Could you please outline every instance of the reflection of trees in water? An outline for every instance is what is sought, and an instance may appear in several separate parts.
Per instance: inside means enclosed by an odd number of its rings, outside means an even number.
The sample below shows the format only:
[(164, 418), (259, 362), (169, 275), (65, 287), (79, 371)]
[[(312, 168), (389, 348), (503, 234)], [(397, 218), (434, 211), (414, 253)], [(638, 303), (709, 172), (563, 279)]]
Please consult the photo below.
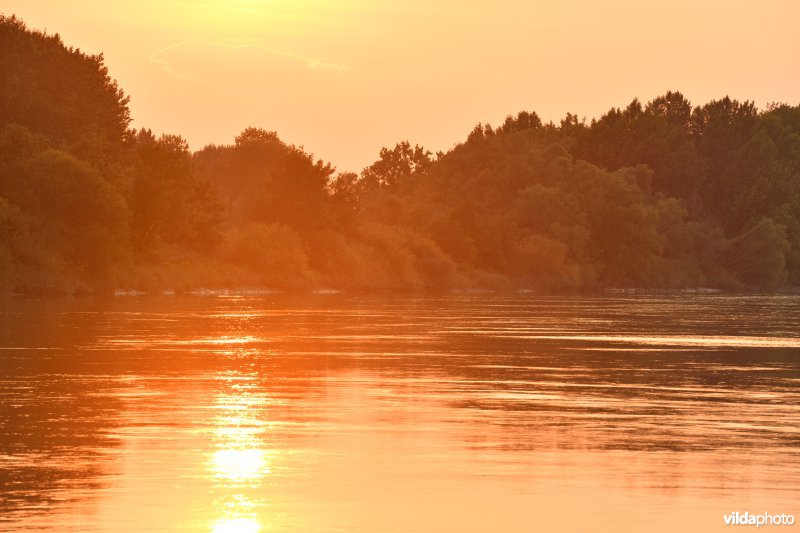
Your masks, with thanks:
[(721, 491), (739, 486), (795, 489), (800, 478), (800, 470), (792, 465), (800, 447), (800, 437), (791, 422), (799, 414), (800, 392), (794, 383), (800, 374), (796, 349), (793, 364), (787, 364), (786, 349), (755, 349), (673, 352), (575, 352), (553, 343), (539, 345), (544, 355), (492, 357), (492, 364), (504, 367), (466, 369), (464, 379), (479, 384), (463, 399), (450, 404), (464, 413), (464, 446), (481, 454), (497, 454), (522, 461), (544, 462), (546, 471), (554, 460), (584, 469), (587, 479), (608, 478), (612, 483), (677, 493), (691, 487), (716, 487)]
[[(436, 420), (478, 456), (503, 457), (503, 461), (534, 461), (553, 452), (559, 457), (606, 457), (588, 467), (628, 468), (608, 473), (608, 477), (645, 475), (645, 482), (665, 487), (685, 487), (683, 477), (721, 487), (742, 484), (741, 469), (749, 466), (762, 474), (761, 483), (785, 487), (797, 482), (800, 472), (784, 472), (773, 479), (763, 468), (774, 457), (796, 454), (800, 441), (791, 424), (800, 404), (798, 350), (789, 348), (665, 346), (625, 343), (525, 338), (525, 327), (563, 333), (580, 332), (692, 335), (781, 335), (780, 330), (790, 330), (792, 313), (771, 301), (758, 307), (730, 301), (696, 301), (684, 307), (677, 301), (657, 303), (598, 299), (586, 303), (574, 298), (567, 306), (556, 300), (540, 302), (532, 309), (525, 298), (490, 298), (463, 298), (384, 300), (370, 308), (367, 301), (350, 300), (335, 320), (330, 314), (314, 323), (312, 313), (301, 317), (307, 324), (301, 335), (291, 330), (286, 339), (271, 344), (277, 359), (298, 360), (312, 376), (322, 374), (363, 382), (391, 407), (392, 402), (417, 403)], [(381, 421), (412, 426), (420, 420), (404, 418), (399, 410), (382, 413)], [(725, 317), (709, 314), (714, 308), (724, 308)]]
[[(55, 505), (90, 496), (90, 490), (101, 486), (100, 476), (107, 473), (112, 461), (105, 451), (118, 442), (109, 435), (122, 405), (108, 391), (98, 387), (98, 380), (59, 376), (28, 381), (22, 376), (7, 376), (3, 379), (2, 408), (2, 436), (0, 446), (3, 460), (0, 464), (0, 513), (8, 518), (15, 512), (26, 514), (51, 510)], [(21, 382), (13, 383), (18, 377)]]
[(800, 446), (798, 433), (786, 430), (800, 401), (795, 381), (800, 377), (799, 350), (795, 348), (724, 347), (636, 345), (632, 343), (526, 338), (537, 335), (574, 333), (659, 335), (763, 335), (784, 336), (797, 325), (797, 304), (780, 298), (670, 297), (642, 298), (465, 296), (440, 298), (350, 299), (339, 308), (339, 320), (312, 322), (303, 335), (274, 348), (328, 354), (325, 363), (327, 372), (356, 371), (368, 373), (383, 381), (425, 378), (420, 384), (394, 390), (406, 400), (437, 401), (450, 396), (447, 406), (462, 409), (461, 418), (477, 424), (474, 438), (508, 450), (581, 448), (599, 450), (702, 451), (796, 448)]
[(786, 430), (793, 409), (800, 401), (800, 396), (790, 380), (800, 375), (800, 366), (787, 364), (786, 350), (764, 349), (662, 351), (625, 351), (629, 346), (604, 346), (604, 351), (595, 351), (597, 345), (573, 343), (569, 346), (551, 341), (528, 345), (540, 352), (527, 355), (493, 355), (480, 364), (460, 369), (463, 379), (479, 384), (451, 405), (476, 413), (473, 418), (496, 427), (503, 437), (497, 446), (508, 449), (569, 449), (651, 451), (714, 451), (738, 449), (798, 448), (800, 440), (796, 432)]
[[(102, 486), (102, 477), (112, 467), (112, 459), (106, 450), (117, 445), (112, 433), (122, 405), (114, 390), (120, 386), (96, 367), (109, 354), (87, 354), (71, 347), (84, 346), (93, 339), (100, 319), (96, 313), (65, 314), (74, 303), (56, 300), (33, 301), (4, 302), (0, 333), (0, 371), (0, 516), (2, 521), (20, 520), (27, 524), (63, 506), (78, 505), (91, 498), (92, 490)], [(89, 309), (99, 312), (103, 306), (88, 305)]]
[[(696, 451), (799, 446), (797, 433), (785, 431), (792, 409), (800, 400), (791, 382), (799, 377), (798, 349), (745, 347), (705, 349), (697, 346), (675, 347), (626, 343), (525, 338), (527, 326), (534, 333), (623, 333), (685, 335), (748, 335), (790, 329), (792, 313), (781, 300), (765, 299), (744, 302), (740, 299), (700, 298), (546, 298), (467, 296), (440, 298), (332, 298), (322, 302), (310, 298), (282, 301), (284, 311), (255, 318), (250, 325), (256, 336), (270, 332), (268, 365), (275, 374), (310, 378), (310, 394), (319, 375), (357, 371), (390, 383), (405, 401), (428, 401), (430, 395), (453, 398), (447, 405), (463, 409), (465, 418), (495, 429), (501, 436), (496, 445), (509, 449), (564, 449)], [(425, 383), (405, 387), (397, 383), (422, 377)], [(744, 419), (751, 423), (745, 427), (733, 427)], [(712, 313), (719, 308), (725, 317)]]

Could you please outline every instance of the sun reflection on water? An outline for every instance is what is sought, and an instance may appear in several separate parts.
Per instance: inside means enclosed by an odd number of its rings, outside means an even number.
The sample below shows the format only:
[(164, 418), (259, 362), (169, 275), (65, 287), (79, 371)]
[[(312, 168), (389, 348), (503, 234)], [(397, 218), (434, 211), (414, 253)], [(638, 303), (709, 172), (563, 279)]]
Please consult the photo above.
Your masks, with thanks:
[(258, 480), (269, 473), (266, 456), (266, 451), (261, 449), (223, 449), (215, 452), (213, 458), (215, 474), (216, 478), (221, 478), (235, 482), (242, 482)]
[(212, 533), (258, 533), (262, 527), (258, 520), (251, 518), (231, 518), (218, 520), (213, 524)]
[(258, 514), (258, 508), (263, 505), (255, 492), (270, 472), (269, 461), (271, 455), (265, 444), (263, 436), (268, 423), (264, 420), (267, 402), (267, 397), (261, 389), (255, 376), (229, 372), (219, 377), (227, 386), (217, 397), (214, 405), (213, 438), (213, 449), (210, 453), (209, 466), (211, 477), (215, 480), (214, 489), (219, 495), (215, 502), (214, 516), (211, 525), (211, 533), (254, 533), (262, 530), (263, 524)]

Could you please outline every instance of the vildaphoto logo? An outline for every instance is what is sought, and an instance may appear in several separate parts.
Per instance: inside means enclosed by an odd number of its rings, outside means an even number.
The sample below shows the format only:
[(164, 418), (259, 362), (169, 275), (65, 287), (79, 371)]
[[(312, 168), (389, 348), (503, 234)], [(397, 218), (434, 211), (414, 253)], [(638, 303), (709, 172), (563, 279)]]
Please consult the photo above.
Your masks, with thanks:
[(760, 527), (763, 526), (769, 526), (794, 525), (795, 519), (793, 515), (785, 514), (778, 514), (772, 515), (768, 513), (754, 514), (747, 512), (742, 513), (738, 512), (732, 512), (731, 514), (722, 516), (726, 525), (743, 525)]

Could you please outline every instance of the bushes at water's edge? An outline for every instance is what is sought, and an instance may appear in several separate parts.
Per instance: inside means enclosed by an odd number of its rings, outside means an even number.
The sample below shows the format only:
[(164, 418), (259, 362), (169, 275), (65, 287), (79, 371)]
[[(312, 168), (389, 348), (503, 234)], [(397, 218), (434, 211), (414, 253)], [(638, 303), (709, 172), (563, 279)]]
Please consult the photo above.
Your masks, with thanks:
[(693, 108), (679, 93), (669, 93), (644, 105), (636, 101), (587, 124), (570, 115), (558, 125), (542, 123), (535, 113), (523, 112), (496, 128), (479, 124), (462, 144), (436, 156), (406, 142), (382, 150), (378, 160), (359, 174), (334, 174), (333, 167), (280, 140), (276, 133), (248, 127), (230, 146), (210, 146), (192, 155), (183, 138), (130, 130), (126, 96), (108, 76), (101, 57), (66, 48), (58, 37), (30, 31), (16, 18), (0, 18), (0, 209), (0, 291), (69, 292), (124, 288), (148, 290), (254, 286), (289, 289), (320, 287), (411, 290), (467, 288), (523, 288), (569, 290), (615, 286), (666, 287), (704, 286), (765, 289), (800, 283), (800, 107), (774, 106), (760, 113), (751, 105), (726, 98)]

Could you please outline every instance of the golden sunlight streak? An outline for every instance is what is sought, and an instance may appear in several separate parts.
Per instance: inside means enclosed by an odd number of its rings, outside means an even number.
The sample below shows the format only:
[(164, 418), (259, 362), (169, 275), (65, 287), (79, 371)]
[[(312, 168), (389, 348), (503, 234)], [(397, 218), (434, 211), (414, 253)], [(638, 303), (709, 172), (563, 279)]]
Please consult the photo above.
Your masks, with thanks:
[(213, 456), (213, 464), (215, 476), (235, 482), (255, 481), (261, 479), (264, 475), (269, 474), (269, 468), (267, 462), (266, 451), (262, 449), (223, 449), (215, 452)]
[(261, 529), (261, 525), (256, 519), (238, 517), (240, 518), (223, 519), (214, 523), (212, 533), (258, 533)]
[(255, 377), (230, 372), (220, 376), (227, 388), (217, 396), (214, 408), (215, 412), (213, 433), (214, 449), (210, 455), (209, 468), (212, 478), (216, 480), (214, 489), (221, 494), (215, 503), (215, 515), (210, 527), (213, 533), (234, 532), (259, 532), (262, 528), (254, 495), (247, 496), (247, 491), (253, 491), (269, 473), (269, 451), (265, 448), (262, 436), (267, 425), (263, 418), (267, 399), (257, 386)]

